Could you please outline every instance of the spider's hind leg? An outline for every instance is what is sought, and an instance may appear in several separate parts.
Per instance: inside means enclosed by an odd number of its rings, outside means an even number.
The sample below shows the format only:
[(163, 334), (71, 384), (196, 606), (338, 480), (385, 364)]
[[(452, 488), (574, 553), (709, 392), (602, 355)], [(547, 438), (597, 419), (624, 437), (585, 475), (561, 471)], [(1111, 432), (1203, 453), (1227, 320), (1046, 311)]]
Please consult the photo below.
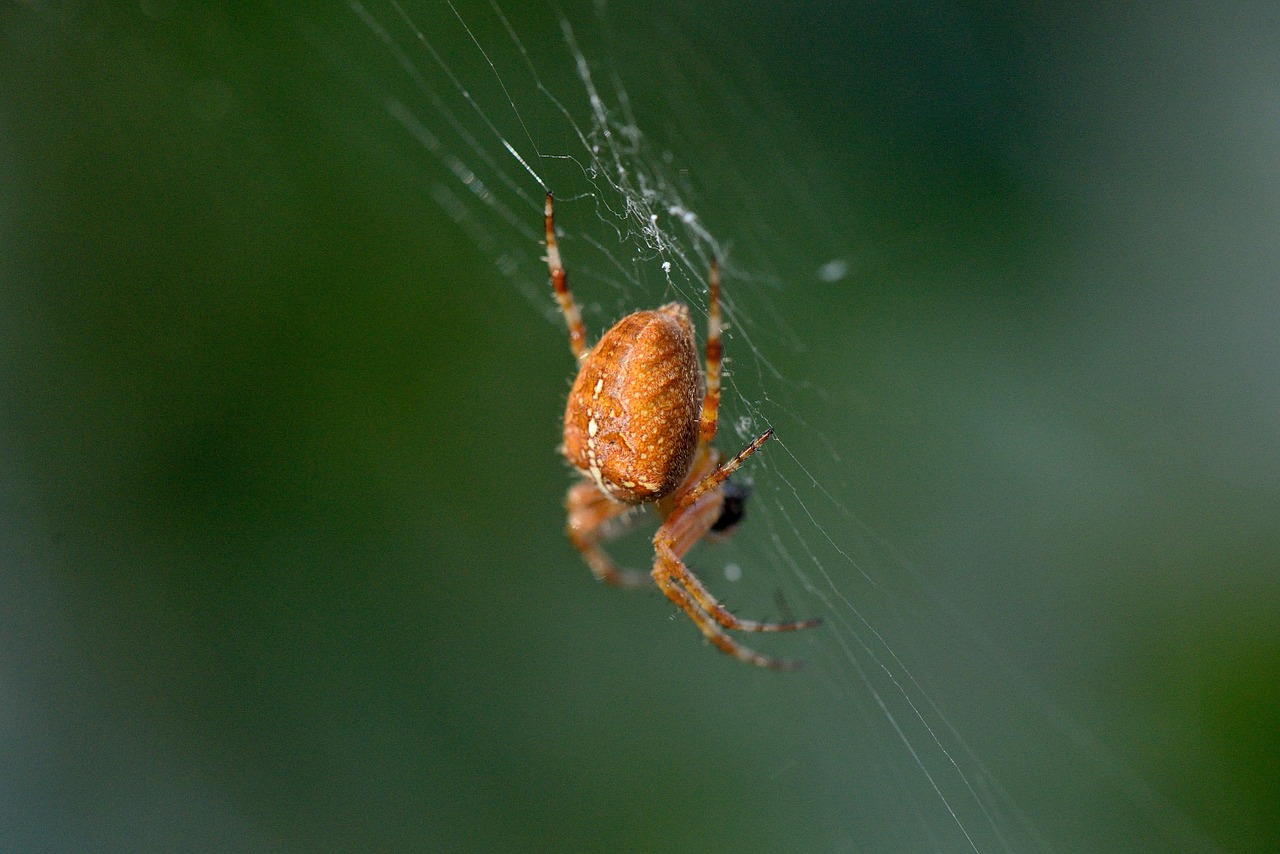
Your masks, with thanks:
[(720, 298), (720, 277), (718, 261), (713, 258), (710, 264), (708, 276), (708, 317), (705, 364), (705, 393), (699, 421), (699, 439), (705, 445), (710, 445), (716, 434), (721, 393), (722, 339), (722, 328)]
[(544, 219), (545, 229), (546, 259), (556, 299), (567, 324), (571, 350), (580, 362), (587, 356), (589, 349), (586, 344), (585, 330), (580, 311), (569, 287), (566, 270), (564, 270), (555, 234), (554, 221), (553, 196), (548, 192), (545, 199)]

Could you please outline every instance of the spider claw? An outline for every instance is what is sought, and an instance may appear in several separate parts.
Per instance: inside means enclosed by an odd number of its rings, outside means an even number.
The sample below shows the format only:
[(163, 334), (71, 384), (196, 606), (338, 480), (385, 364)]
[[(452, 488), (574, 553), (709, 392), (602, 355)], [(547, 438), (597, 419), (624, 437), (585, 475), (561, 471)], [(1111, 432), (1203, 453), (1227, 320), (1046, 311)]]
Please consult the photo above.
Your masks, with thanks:
[(778, 659), (765, 656), (755, 653), (751, 653), (749, 658), (741, 659), (755, 665), (776, 671), (791, 672), (802, 670), (805, 665), (804, 661), (793, 659)]

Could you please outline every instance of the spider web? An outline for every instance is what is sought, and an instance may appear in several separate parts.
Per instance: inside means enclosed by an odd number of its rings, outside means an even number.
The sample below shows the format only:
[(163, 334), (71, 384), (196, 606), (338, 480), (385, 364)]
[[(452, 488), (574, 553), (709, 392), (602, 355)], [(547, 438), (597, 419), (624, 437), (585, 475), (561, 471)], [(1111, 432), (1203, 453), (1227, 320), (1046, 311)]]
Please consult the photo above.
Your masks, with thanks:
[[(1156, 850), (1280, 850), (1280, 587), (1280, 374), (1275, 13), (1268, 7), (1183, 6), (1162, 15), (1124, 6), (678, 3), (623, 7), (449, 0), (342, 0), (328, 5), (41, 2), (8, 4), (0, 15), (0, 254), (6, 370), (0, 382), (0, 725), (0, 850)], [(745, 523), (727, 543), (699, 543), (688, 559), (710, 590), (747, 619), (825, 618), (820, 629), (744, 640), (764, 653), (808, 662), (802, 674), (766, 673), (720, 656), (661, 594), (597, 586), (561, 533), (568, 473), (553, 449), (573, 366), (542, 260), (542, 199), (554, 190), (565, 259), (592, 338), (629, 311), (682, 299), (702, 321), (708, 260), (723, 261), (728, 361), (719, 448), (730, 453), (768, 425), (777, 433), (741, 472), (755, 484)], [(612, 550), (631, 569), (650, 565), (652, 520), (641, 515)]]
[[(1026, 567), (1004, 567), (969, 585), (946, 553), (923, 545), (967, 536), (961, 529), (941, 533), (913, 526), (910, 502), (921, 494), (881, 485), (885, 476), (925, 477), (964, 437), (937, 438), (928, 425), (963, 420), (946, 381), (922, 387), (920, 365), (888, 364), (894, 358), (967, 344), (960, 336), (910, 330), (909, 312), (927, 301), (895, 295), (878, 277), (888, 268), (845, 200), (864, 190), (832, 172), (820, 146), (747, 50), (673, 9), (663, 22), (598, 9), (520, 13), (496, 3), (467, 6), (406, 0), (348, 0), (340, 18), (305, 24), (319, 53), (351, 81), (354, 101), (369, 111), (356, 142), (415, 181), (493, 266), (492, 284), (524, 297), (513, 313), (542, 318), (546, 338), (565, 337), (540, 255), (542, 195), (554, 192), (567, 269), (593, 338), (629, 311), (677, 298), (702, 312), (705, 272), (712, 256), (724, 264), (727, 368), (719, 445), (731, 451), (770, 425), (777, 435), (748, 465), (755, 492), (746, 523), (728, 545), (696, 549), (691, 559), (710, 587), (745, 617), (825, 617), (824, 629), (758, 641), (763, 652), (807, 660), (805, 673), (791, 681), (711, 660), (719, 688), (698, 698), (749, 697), (786, 721), (776, 739), (789, 759), (767, 759), (752, 770), (767, 782), (740, 781), (794, 798), (796, 818), (772, 817), (772, 845), (810, 850), (1009, 851), (1071, 849), (1088, 839), (1113, 850), (1124, 832), (1172, 848), (1201, 850), (1213, 844), (1083, 724), (1046, 672), (1011, 651), (1035, 632), (1034, 606), (997, 630), (1001, 586)], [(618, 609), (652, 610), (625, 595), (618, 593)], [(709, 716), (732, 714), (734, 702), (709, 706)], [(643, 543), (621, 554), (642, 565)], [(902, 468), (886, 461), (895, 455), (916, 461)], [(1104, 802), (1108, 820), (1094, 822)]]

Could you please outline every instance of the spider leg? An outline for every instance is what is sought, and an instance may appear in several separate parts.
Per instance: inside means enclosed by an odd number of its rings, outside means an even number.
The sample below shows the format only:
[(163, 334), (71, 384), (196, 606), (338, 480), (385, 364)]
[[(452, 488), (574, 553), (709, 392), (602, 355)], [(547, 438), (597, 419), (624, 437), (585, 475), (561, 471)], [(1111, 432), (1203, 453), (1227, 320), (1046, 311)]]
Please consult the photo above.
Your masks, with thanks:
[(567, 275), (563, 267), (555, 235), (553, 213), (553, 199), (551, 194), (547, 193), (545, 203), (545, 239), (547, 250), (547, 260), (554, 291), (557, 301), (568, 326), (570, 348), (580, 362), (588, 353), (585, 336), (585, 330), (579, 309), (568, 286)]
[(599, 544), (600, 539), (608, 539), (622, 532), (627, 526), (624, 516), (635, 507), (611, 500), (593, 484), (583, 481), (571, 487), (566, 497), (567, 522), (566, 531), (569, 540), (580, 553), (597, 579), (615, 586), (627, 588), (651, 587), (653, 583), (651, 576), (640, 571), (620, 569)]
[(718, 623), (727, 629), (751, 632), (771, 633), (792, 631), (819, 626), (822, 622), (821, 618), (813, 618), (802, 620), (777, 623), (748, 620), (734, 615), (721, 605), (694, 574), (681, 563), (685, 573), (679, 579), (694, 597), (700, 607)]
[[(796, 670), (803, 666), (799, 661), (784, 660), (767, 657), (739, 644), (730, 637), (700, 609), (688, 593), (667, 573), (660, 569), (665, 562), (661, 556), (654, 570), (654, 577), (666, 597), (683, 610), (710, 642), (723, 652), (741, 661), (758, 666), (778, 670)], [(678, 563), (678, 559), (671, 558)]]
[(720, 302), (719, 298), (720, 278), (718, 261), (713, 258), (710, 265), (708, 279), (708, 321), (706, 347), (705, 394), (700, 417), (700, 441), (709, 446), (717, 431), (718, 415), (721, 392), (722, 332)]
[(719, 515), (721, 502), (716, 494), (705, 494), (697, 501), (678, 510), (669, 517), (655, 536), (654, 541), (657, 558), (654, 573), (660, 587), (663, 583), (658, 578), (658, 566), (662, 565), (662, 573), (674, 580), (693, 598), (701, 612), (726, 629), (753, 632), (785, 632), (817, 626), (821, 621), (817, 619), (776, 623), (754, 621), (737, 617), (725, 608), (680, 559), (693, 545), (706, 534)]
[(719, 465), (714, 471), (699, 482), (682, 497), (677, 505), (677, 510), (691, 505), (709, 491), (717, 488), (757, 450), (772, 436), (773, 432), (771, 427), (751, 442), (741, 451), (731, 459)]

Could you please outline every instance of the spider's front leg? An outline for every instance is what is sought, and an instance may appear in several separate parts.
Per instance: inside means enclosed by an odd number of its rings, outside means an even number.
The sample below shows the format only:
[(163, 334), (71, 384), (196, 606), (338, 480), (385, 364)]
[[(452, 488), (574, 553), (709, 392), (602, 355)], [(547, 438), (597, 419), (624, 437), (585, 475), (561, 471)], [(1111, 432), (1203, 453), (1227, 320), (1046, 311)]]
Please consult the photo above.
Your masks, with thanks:
[(726, 477), (769, 436), (767, 432), (728, 463), (710, 470), (676, 505), (654, 537), (655, 559), (653, 578), (666, 596), (686, 613), (708, 640), (723, 652), (748, 663), (773, 669), (794, 670), (801, 666), (800, 662), (775, 659), (760, 654), (739, 644), (726, 634), (725, 629), (755, 632), (784, 632), (820, 625), (820, 620), (771, 623), (741, 619), (726, 609), (681, 560), (689, 549), (710, 531), (721, 514), (724, 494), (719, 487)]
[[(710, 493), (671, 515), (655, 535), (654, 542), (656, 558), (653, 573), (654, 580), (665, 595), (687, 615), (709, 641), (723, 652), (741, 661), (758, 666), (778, 670), (796, 670), (802, 666), (801, 662), (771, 658), (739, 644), (729, 636), (721, 626), (727, 622), (726, 628), (770, 627), (758, 629), (778, 631), (802, 627), (797, 624), (763, 624), (738, 620), (712, 597), (681, 560), (684, 553), (712, 527), (720, 511), (719, 494)], [(710, 605), (712, 610), (704, 609), (702, 599)]]
[(580, 553), (597, 579), (615, 586), (626, 588), (644, 588), (653, 586), (653, 577), (643, 572), (618, 568), (599, 543), (622, 533), (629, 527), (629, 513), (637, 509), (633, 506), (611, 500), (592, 483), (584, 481), (571, 486), (566, 497), (567, 522), (566, 532), (570, 541)]

